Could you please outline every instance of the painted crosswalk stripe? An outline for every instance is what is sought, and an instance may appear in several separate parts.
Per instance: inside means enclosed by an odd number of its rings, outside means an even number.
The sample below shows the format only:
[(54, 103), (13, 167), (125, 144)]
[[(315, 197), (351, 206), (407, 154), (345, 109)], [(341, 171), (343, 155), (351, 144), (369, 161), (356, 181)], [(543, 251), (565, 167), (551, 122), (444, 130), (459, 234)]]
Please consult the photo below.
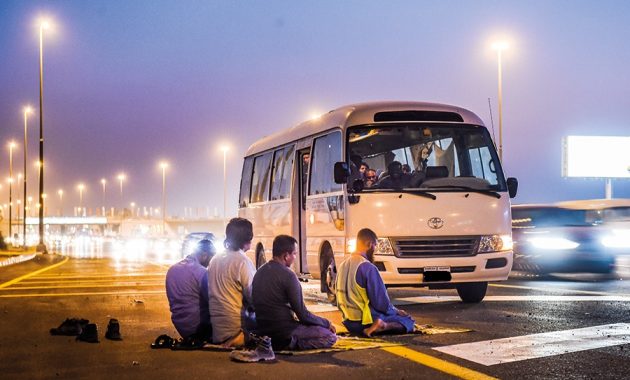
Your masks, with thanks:
[[(626, 295), (587, 296), (570, 296), (548, 295), (525, 295), (523, 296), (486, 296), (482, 302), (630, 302), (630, 296)], [(394, 305), (399, 306), (418, 304), (446, 302), (459, 302), (462, 300), (457, 296), (419, 296), (417, 297), (409, 297), (397, 298), (392, 301)]]
[(487, 366), (545, 357), (619, 345), (630, 344), (630, 323), (618, 323), (570, 330), (558, 331), (522, 336), (446, 346), (434, 348), (435, 350)]

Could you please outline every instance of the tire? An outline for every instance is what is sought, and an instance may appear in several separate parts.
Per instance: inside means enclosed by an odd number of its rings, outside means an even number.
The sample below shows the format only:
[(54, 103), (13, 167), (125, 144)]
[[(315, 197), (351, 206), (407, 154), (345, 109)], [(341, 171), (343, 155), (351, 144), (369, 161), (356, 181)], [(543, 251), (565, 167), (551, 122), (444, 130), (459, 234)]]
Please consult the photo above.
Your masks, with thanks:
[(337, 273), (336, 266), (332, 249), (327, 243), (322, 250), (320, 261), (320, 270), (321, 292), (326, 294), (329, 302), (336, 305), (336, 300), (335, 285)]
[(256, 248), (256, 269), (260, 269), (259, 268), (266, 263), (266, 259), (264, 249), (264, 247), (259, 243)]
[(486, 294), (488, 283), (486, 282), (476, 282), (474, 283), (464, 283), (456, 285), (457, 292), (463, 303), (477, 303), (481, 302), (484, 298)]

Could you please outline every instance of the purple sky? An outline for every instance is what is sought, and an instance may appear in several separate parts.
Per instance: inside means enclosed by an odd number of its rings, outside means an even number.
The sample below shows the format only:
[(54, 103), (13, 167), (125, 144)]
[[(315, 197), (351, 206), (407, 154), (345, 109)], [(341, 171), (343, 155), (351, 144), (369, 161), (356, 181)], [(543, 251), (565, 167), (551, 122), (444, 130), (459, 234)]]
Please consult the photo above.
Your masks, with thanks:
[[(623, 1), (542, 1), (538, 2), (478, 1), (319, 1), (308, 4), (292, 1), (62, 1), (4, 1), (0, 3), (1, 46), (0, 85), (0, 176), (8, 177), (8, 140), (13, 138), (21, 144), (15, 155), (15, 171), (22, 171), (22, 105), (38, 103), (38, 15), (49, 15), (55, 26), (45, 37), (45, 86), (46, 192), (52, 195), (61, 187), (66, 193), (66, 207), (78, 203), (77, 183), (86, 183), (85, 203), (93, 208), (101, 205), (100, 177), (108, 178), (107, 205), (121, 205), (120, 192), (114, 192), (115, 174), (124, 170), (130, 179), (124, 186), (124, 203), (134, 201), (142, 206), (160, 206), (162, 177), (156, 163), (164, 157), (172, 164), (167, 178), (169, 213), (183, 215), (183, 207), (222, 207), (222, 155), (217, 148), (224, 140), (234, 147), (229, 153), (228, 192), (229, 211), (234, 214), (243, 153), (251, 143), (262, 136), (298, 123), (316, 111), (324, 112), (344, 104), (375, 100), (417, 100), (450, 103), (471, 109), (490, 125), (487, 98), (492, 98), (496, 121), (496, 57), (490, 46), (493, 35), (507, 35), (512, 43), (504, 58), (504, 157), (506, 173), (520, 180), (518, 203), (604, 197), (603, 181), (561, 178), (561, 140), (566, 134), (629, 135), (630, 83), (630, 25), (627, 21), (630, 3)], [(30, 188), (35, 196), (38, 118), (30, 118)], [(630, 182), (615, 181), (613, 187), (615, 197), (630, 197)], [(6, 182), (0, 194), (7, 203)]]

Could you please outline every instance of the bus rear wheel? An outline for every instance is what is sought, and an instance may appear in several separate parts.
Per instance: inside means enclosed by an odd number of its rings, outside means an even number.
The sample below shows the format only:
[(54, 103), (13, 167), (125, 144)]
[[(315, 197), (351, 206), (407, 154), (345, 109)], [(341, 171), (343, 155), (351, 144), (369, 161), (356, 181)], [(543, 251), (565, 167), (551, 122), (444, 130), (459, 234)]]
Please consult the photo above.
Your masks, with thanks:
[(484, 298), (486, 294), (488, 283), (486, 282), (477, 282), (473, 283), (464, 283), (456, 285), (457, 292), (463, 303), (477, 303), (481, 302)]
[(336, 305), (336, 296), (335, 289), (337, 272), (332, 248), (327, 243), (322, 250), (320, 262), (320, 270), (321, 274), (320, 278), (321, 284), (321, 292), (326, 294), (329, 302)]

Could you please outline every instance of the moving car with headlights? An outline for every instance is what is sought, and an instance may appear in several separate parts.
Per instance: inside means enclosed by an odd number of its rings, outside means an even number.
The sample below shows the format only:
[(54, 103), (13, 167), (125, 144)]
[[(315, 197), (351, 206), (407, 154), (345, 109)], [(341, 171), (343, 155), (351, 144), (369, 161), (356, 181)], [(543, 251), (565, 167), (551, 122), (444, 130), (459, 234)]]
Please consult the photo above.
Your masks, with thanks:
[[(510, 198), (517, 194), (516, 178), (505, 178), (493, 141), (479, 117), (470, 111), (450, 105), (414, 102), (378, 102), (345, 106), (254, 143), (245, 155), (241, 181), (239, 215), (252, 221), (254, 228), (253, 249), (247, 253), (258, 267), (269, 258), (273, 239), (277, 234), (290, 234), (298, 239), (300, 253), (294, 269), (299, 274), (321, 278), (321, 290), (333, 297), (337, 264), (346, 259), (355, 248), (357, 231), (369, 227), (380, 236), (374, 259), (386, 286), (427, 286), (431, 288), (455, 288), (464, 302), (479, 302), (485, 297), (488, 281), (506, 281), (512, 265), (512, 247), (510, 217)], [(361, 167), (370, 167), (373, 179), (369, 181)]]
[(512, 205), (512, 218), (514, 249), (514, 269), (540, 273), (565, 272), (612, 273), (617, 255), (630, 253), (630, 199), (602, 199), (559, 202), (553, 205)]

